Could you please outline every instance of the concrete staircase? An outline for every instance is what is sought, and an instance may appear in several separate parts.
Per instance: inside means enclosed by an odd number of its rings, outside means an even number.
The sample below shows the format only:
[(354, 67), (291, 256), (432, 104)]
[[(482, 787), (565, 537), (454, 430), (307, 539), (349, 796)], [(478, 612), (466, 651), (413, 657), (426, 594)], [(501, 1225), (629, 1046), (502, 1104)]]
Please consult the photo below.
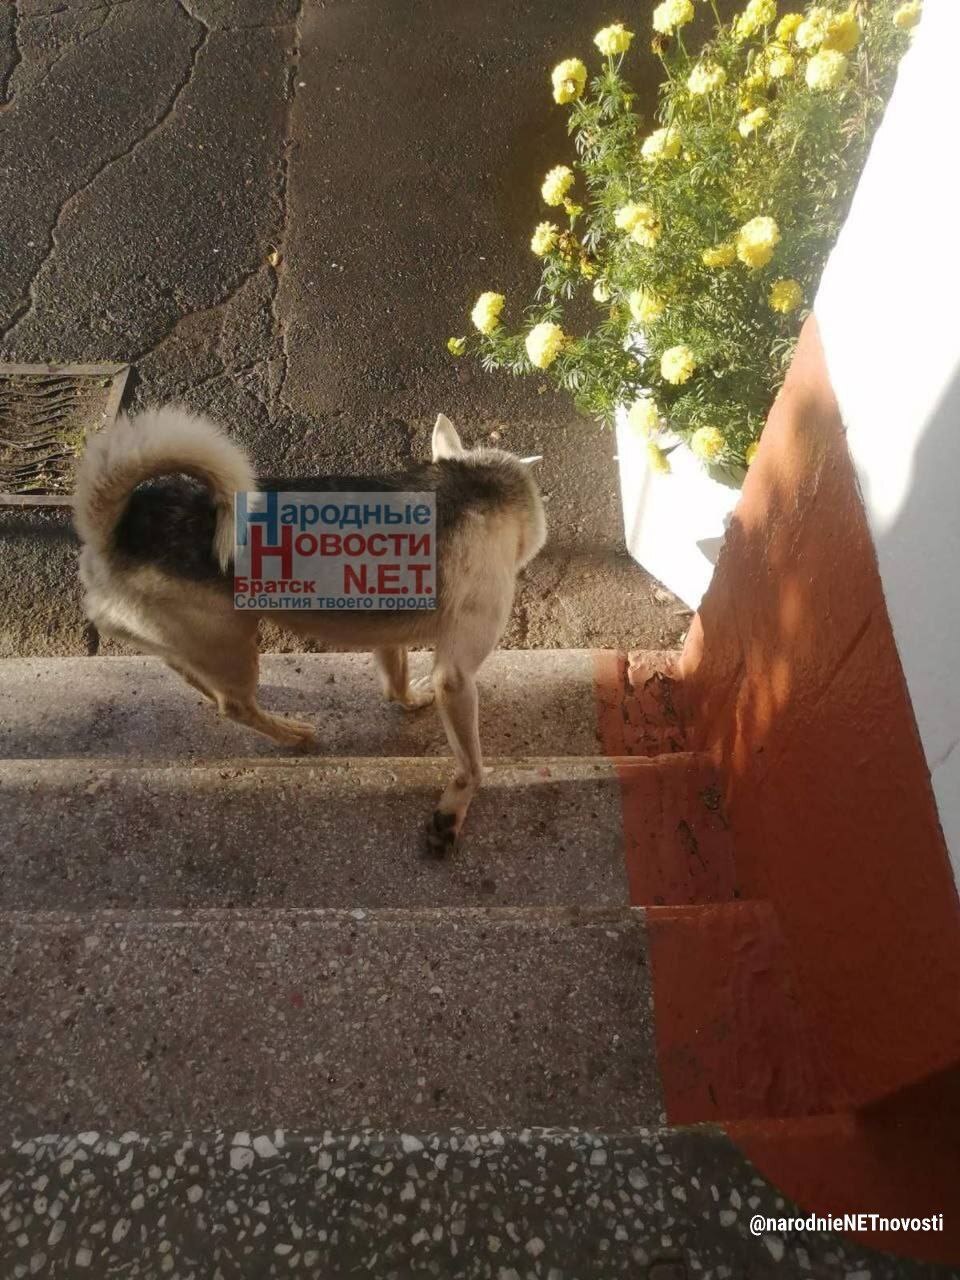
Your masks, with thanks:
[[(730, 838), (710, 762), (686, 752), (673, 710), (658, 730), (642, 684), (631, 689), (616, 654), (533, 651), (497, 653), (481, 673), (481, 736), (492, 774), (472, 807), (462, 848), (445, 863), (422, 858), (419, 834), (448, 766), (443, 731), (432, 708), (414, 718), (380, 701), (370, 660), (356, 655), (283, 655), (263, 660), (263, 704), (312, 718), (323, 727), (320, 754), (296, 759), (224, 721), (159, 663), (138, 658), (17, 659), (0, 665), (0, 813), (5, 845), (0, 884), (0, 1133), (0, 1275), (7, 1276), (490, 1276), (498, 1277), (731, 1276), (842, 1274), (861, 1265), (862, 1252), (827, 1237), (750, 1236), (749, 1212), (783, 1213), (784, 1200), (747, 1165), (715, 1122), (779, 1114), (801, 1128), (828, 1096), (800, 1021), (772, 912), (738, 899)], [(606, 755), (619, 742), (672, 748), (667, 755)], [(872, 1258), (870, 1276), (906, 1275), (901, 1266)]]

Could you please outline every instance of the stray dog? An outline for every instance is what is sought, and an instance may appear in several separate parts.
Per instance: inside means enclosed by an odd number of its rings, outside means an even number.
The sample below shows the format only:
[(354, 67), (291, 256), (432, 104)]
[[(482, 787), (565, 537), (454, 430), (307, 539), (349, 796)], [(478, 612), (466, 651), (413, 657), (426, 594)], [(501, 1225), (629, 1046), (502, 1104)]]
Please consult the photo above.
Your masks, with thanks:
[[(479, 736), (476, 672), (500, 638), (510, 613), (518, 571), (542, 548), (547, 534), (543, 504), (529, 469), (518, 457), (496, 449), (465, 450), (452, 423), (440, 414), (432, 436), (433, 461), (399, 475), (375, 479), (312, 477), (255, 479), (248, 456), (211, 422), (172, 406), (121, 418), (91, 439), (78, 469), (74, 506), (75, 524), (83, 545), (79, 563), (87, 616), (101, 632), (159, 657), (216, 705), (221, 714), (300, 751), (316, 746), (317, 732), (310, 723), (269, 713), (257, 704), (259, 611), (233, 607), (234, 492), (260, 489), (285, 491), (374, 490), (436, 491), (437, 605), (432, 611), (265, 611), (270, 620), (301, 635), (346, 648), (373, 650), (387, 698), (413, 711), (436, 700), (456, 764), (455, 775), (440, 798), (427, 829), (428, 850), (439, 857), (454, 846), (483, 773)], [(410, 683), (407, 655), (411, 643), (434, 647), (432, 677)]]

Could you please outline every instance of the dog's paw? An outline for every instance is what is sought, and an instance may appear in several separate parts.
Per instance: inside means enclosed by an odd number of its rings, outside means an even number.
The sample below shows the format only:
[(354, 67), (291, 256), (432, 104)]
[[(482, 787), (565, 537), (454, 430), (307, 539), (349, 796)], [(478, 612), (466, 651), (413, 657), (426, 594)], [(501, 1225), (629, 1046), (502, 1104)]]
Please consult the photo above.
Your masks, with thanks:
[(438, 859), (444, 858), (455, 850), (458, 836), (456, 814), (435, 810), (427, 826), (425, 835), (427, 856)]
[(432, 704), (435, 700), (435, 691), (430, 677), (421, 677), (410, 682), (406, 696), (400, 703), (406, 711), (411, 712), (422, 709)]
[(305, 721), (285, 717), (281, 719), (282, 729), (281, 743), (299, 752), (308, 753), (316, 750), (319, 744), (318, 734), (315, 726)]

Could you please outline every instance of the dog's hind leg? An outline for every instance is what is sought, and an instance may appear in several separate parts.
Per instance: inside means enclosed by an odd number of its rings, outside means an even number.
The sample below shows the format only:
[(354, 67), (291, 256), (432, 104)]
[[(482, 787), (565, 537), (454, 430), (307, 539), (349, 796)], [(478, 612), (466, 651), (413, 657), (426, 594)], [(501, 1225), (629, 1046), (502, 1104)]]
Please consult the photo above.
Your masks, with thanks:
[(264, 711), (257, 701), (258, 651), (255, 636), (239, 644), (226, 646), (217, 654), (215, 649), (202, 655), (178, 653), (175, 660), (168, 662), (192, 684), (214, 700), (221, 715), (264, 734), (280, 744), (304, 751), (312, 750), (317, 744), (316, 728), (308, 722)]
[(408, 660), (408, 652), (405, 646), (378, 647), (374, 651), (374, 657), (382, 676), (385, 695), (388, 700), (398, 702), (405, 710), (412, 711), (426, 707), (434, 701), (435, 695), (432, 683), (429, 678), (419, 679), (411, 683), (409, 679)]

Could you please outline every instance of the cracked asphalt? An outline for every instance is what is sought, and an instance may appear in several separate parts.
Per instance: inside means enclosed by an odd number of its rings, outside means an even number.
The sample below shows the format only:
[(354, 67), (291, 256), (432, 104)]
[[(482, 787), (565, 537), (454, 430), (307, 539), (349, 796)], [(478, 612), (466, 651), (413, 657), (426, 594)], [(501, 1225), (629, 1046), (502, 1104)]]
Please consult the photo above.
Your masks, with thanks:
[[(537, 188), (545, 170), (571, 156), (563, 112), (549, 99), (549, 68), (564, 55), (588, 55), (596, 28), (625, 14), (601, 0), (490, 0), (477, 7), (426, 0), (21, 0), (0, 6), (0, 360), (130, 361), (127, 407), (178, 399), (225, 422), (266, 471), (369, 471), (398, 467), (427, 451), (433, 417), (443, 409), (468, 439), (546, 455), (539, 469), (552, 531), (547, 549), (526, 573), (504, 644), (520, 647), (672, 647), (685, 631), (689, 615), (625, 555), (612, 438), (538, 381), (490, 376), (445, 354), (445, 338), (464, 330), (472, 301), (483, 288), (498, 288), (521, 307), (536, 285), (536, 264), (527, 247), (531, 228), (543, 215)], [(0, 589), (8, 607), (0, 621), (0, 653), (85, 653), (89, 639), (80, 614), (72, 543), (63, 513), (0, 509)], [(649, 115), (655, 100), (656, 63), (639, 61), (639, 87)]]

